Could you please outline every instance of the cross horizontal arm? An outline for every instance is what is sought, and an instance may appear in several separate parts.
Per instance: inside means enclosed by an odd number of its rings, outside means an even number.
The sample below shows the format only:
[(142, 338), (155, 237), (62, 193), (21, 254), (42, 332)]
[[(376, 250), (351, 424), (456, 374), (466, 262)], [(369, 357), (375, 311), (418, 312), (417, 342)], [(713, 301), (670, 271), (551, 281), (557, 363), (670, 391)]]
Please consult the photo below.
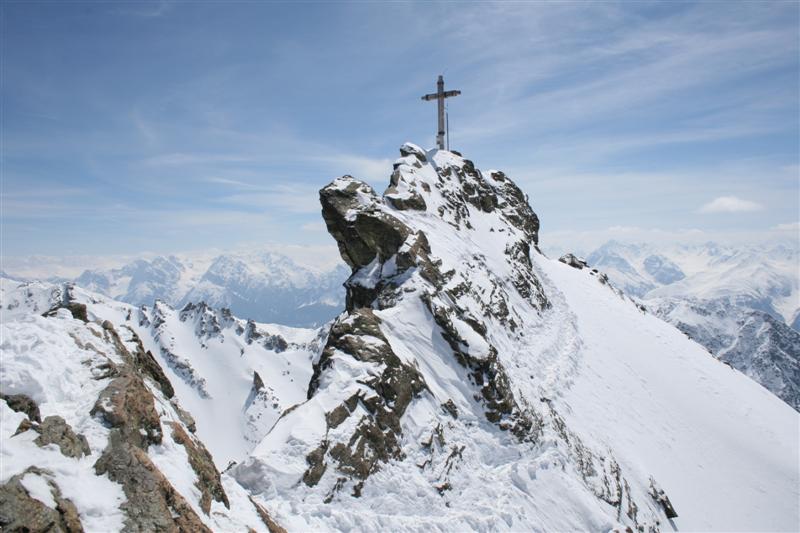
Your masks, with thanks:
[(434, 94), (428, 94), (421, 97), (421, 99), (427, 101), (434, 100), (438, 98), (438, 94), (436, 93), (432, 93)]
[(442, 96), (446, 98), (448, 97), (452, 97), (457, 96), (461, 94), (461, 90), (453, 90), (449, 91), (445, 91)]

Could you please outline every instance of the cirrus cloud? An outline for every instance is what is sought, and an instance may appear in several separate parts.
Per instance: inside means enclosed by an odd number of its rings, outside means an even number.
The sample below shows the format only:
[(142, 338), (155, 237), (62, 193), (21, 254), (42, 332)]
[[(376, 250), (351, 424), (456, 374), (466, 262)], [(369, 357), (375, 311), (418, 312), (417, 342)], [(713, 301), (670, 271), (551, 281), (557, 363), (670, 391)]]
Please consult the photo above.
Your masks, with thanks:
[(735, 196), (720, 196), (701, 206), (699, 210), (700, 213), (733, 213), (758, 211), (764, 208), (762, 205), (756, 202), (739, 198)]

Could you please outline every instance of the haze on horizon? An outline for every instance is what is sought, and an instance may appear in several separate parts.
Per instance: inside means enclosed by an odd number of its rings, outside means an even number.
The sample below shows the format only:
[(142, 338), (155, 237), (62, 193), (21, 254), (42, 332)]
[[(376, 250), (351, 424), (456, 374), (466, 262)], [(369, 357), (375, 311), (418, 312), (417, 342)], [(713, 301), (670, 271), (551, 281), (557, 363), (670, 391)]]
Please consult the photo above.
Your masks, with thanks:
[(435, 133), (435, 106), (418, 98), (434, 89), (437, 74), (463, 95), (449, 101), (452, 146), (484, 169), (501, 168), (527, 192), (541, 220), (544, 245), (599, 242), (609, 238), (660, 239), (797, 240), (800, 215), (798, 94), (800, 19), (797, 2), (745, 3), (576, 3), (538, 4), (307, 3), (297, 4), (142, 2), (6, 2), (2, 3), (2, 256), (130, 255), (240, 246), (250, 242), (334, 248), (319, 215), (317, 190), (342, 173), (366, 179), (380, 192), (385, 188), (398, 147), (407, 140), (431, 148)]

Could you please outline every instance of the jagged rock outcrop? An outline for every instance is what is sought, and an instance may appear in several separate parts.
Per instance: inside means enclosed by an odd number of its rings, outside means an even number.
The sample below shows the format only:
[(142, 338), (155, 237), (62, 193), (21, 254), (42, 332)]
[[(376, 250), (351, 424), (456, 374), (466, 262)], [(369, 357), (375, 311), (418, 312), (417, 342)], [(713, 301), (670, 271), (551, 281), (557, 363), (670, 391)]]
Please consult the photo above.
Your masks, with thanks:
[[(329, 429), (336, 429), (352, 415), (358, 418), (346, 440), (327, 439), (307, 459), (309, 467), (302, 479), (309, 485), (315, 485), (326, 470), (326, 460), (332, 460), (340, 473), (363, 481), (379, 467), (382, 462), (403, 457), (400, 442), (401, 431), (400, 420), (411, 400), (427, 388), (419, 372), (411, 366), (402, 362), (392, 349), (380, 330), (380, 321), (369, 308), (356, 308), (346, 318), (335, 321), (309, 386), (309, 398), (315, 394), (325, 371), (334, 365), (336, 359), (349, 356), (377, 371), (368, 372), (357, 382), (362, 386), (326, 415), (326, 423)], [(357, 495), (361, 486), (357, 483), (353, 491)], [(357, 405), (363, 408), (356, 412)]]
[(170, 423), (173, 440), (184, 447), (189, 457), (189, 462), (197, 477), (196, 485), (202, 496), (200, 502), (201, 507), (205, 513), (209, 515), (212, 499), (223, 504), (227, 508), (231, 507), (221, 482), (220, 474), (217, 470), (209, 453), (200, 441), (189, 436), (180, 424)]
[(41, 422), (39, 409), (35, 401), (28, 396), (23, 394), (12, 394), (8, 395), (0, 393), (0, 400), (5, 401), (12, 410), (19, 412), (25, 413), (30, 421), (35, 422)]
[[(90, 530), (169, 531), (309, 530), (584, 530), (657, 532), (662, 528), (704, 529), (705, 525), (783, 530), (790, 522), (797, 477), (791, 470), (797, 456), (789, 443), (794, 412), (747, 379), (710, 358), (681, 332), (642, 312), (599, 271), (578, 260), (552, 261), (538, 251), (539, 222), (521, 191), (500, 171), (481, 172), (459, 154), (404, 145), (384, 196), (347, 175), (320, 191), (326, 224), (350, 269), (345, 310), (326, 327), (312, 332), (242, 320), (201, 303), (175, 310), (162, 303), (140, 310), (81, 292), (87, 323), (61, 303), (49, 317), (35, 316), (2, 331), (15, 368), (2, 372), (3, 391), (30, 393), (47, 416), (75, 404), (93, 412), (63, 417), (89, 438), (90, 457), (65, 457), (57, 446), (36, 445), (38, 423), (0, 401), (0, 410), (26, 431), (2, 438), (16, 456), (35, 456), (68, 468), (53, 469), (54, 481), (78, 479), (102, 487), (104, 528), (77, 493), (67, 491)], [(73, 363), (59, 374), (76, 379), (46, 383), (28, 370), (36, 360)], [(74, 451), (80, 448), (80, 437), (51, 419), (56, 436)], [(722, 486), (737, 487), (722, 498), (697, 498)], [(48, 357), (42, 344), (70, 352), (65, 357)], [(39, 482), (28, 495), (53, 493)]]
[[(13, 476), (5, 483), (0, 486), (0, 530), (11, 532), (48, 532), (83, 533), (83, 528), (78, 511), (70, 500), (64, 498), (59, 487), (51, 478), (51, 473), (46, 470), (33, 466), (26, 469), (23, 473)], [(49, 494), (31, 493), (30, 489), (31, 483)]]
[(580, 258), (571, 253), (563, 254), (559, 259), (559, 261), (579, 270), (583, 269), (588, 267), (586, 260)]
[(88, 455), (91, 453), (86, 437), (80, 434), (76, 434), (71, 427), (62, 417), (56, 415), (52, 415), (45, 418), (41, 424), (37, 423), (32, 423), (28, 420), (24, 420), (17, 429), (16, 434), (30, 430), (34, 431), (40, 435), (33, 442), (41, 447), (50, 444), (54, 444), (58, 446), (62, 454), (67, 457), (78, 458)]

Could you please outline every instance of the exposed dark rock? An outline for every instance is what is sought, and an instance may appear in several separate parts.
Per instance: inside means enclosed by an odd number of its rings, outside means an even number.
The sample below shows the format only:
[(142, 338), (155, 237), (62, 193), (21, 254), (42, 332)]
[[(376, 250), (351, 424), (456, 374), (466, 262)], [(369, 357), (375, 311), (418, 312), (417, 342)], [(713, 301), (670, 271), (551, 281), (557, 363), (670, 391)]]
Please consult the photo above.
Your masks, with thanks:
[(359, 394), (357, 393), (346, 400), (332, 411), (326, 414), (326, 421), (329, 428), (337, 428), (343, 421), (347, 419), (354, 410), (359, 401)]
[(86, 305), (80, 303), (68, 301), (69, 302), (64, 302), (52, 308), (43, 314), (44, 317), (53, 317), (59, 309), (63, 308), (69, 310), (73, 317), (84, 322), (89, 322)]
[(260, 518), (267, 528), (270, 533), (287, 533), (285, 529), (275, 522), (265, 508), (259, 504), (250, 496), (249, 497), (250, 501)]
[(424, 296), (423, 300), (441, 331), (441, 335), (450, 346), (458, 362), (469, 369), (473, 384), (479, 387), (480, 397), (487, 409), (485, 416), (490, 421), (496, 423), (503, 429), (510, 429), (519, 439), (536, 441), (543, 423), (535, 414), (521, 409), (513, 395), (505, 369), (497, 358), (497, 350), (491, 346), (488, 356), (482, 360), (469, 354), (467, 343), (459, 334), (452, 321), (453, 309), (436, 302), (431, 296)]
[(671, 519), (678, 517), (678, 515), (675, 510), (663, 489), (655, 482), (654, 478), (650, 477), (650, 487), (649, 494), (655, 501), (661, 505), (667, 517)]
[(178, 416), (181, 421), (187, 428), (191, 433), (196, 433), (196, 423), (194, 419), (190, 413), (182, 408), (174, 397), (171, 401), (171, 405), (178, 415)]
[(523, 231), (532, 244), (538, 245), (538, 233), (540, 226), (538, 217), (529, 205), (527, 197), (515, 183), (502, 172), (496, 171), (490, 174), (491, 179), (495, 182), (494, 186), (498, 196), (498, 207), (502, 212), (506, 220), (513, 226)]
[(402, 193), (398, 188), (399, 183), (404, 180), (402, 173), (396, 170), (392, 175), (390, 181), (390, 185), (384, 193), (384, 197), (394, 209), (403, 210), (416, 210), (423, 211), (427, 209), (426, 202), (420, 193), (418, 193), (414, 187), (403, 187)]
[(215, 466), (210, 454), (199, 440), (191, 438), (178, 423), (169, 423), (172, 430), (172, 437), (175, 442), (184, 446), (188, 456), (189, 462), (197, 476), (196, 486), (201, 492), (200, 506), (208, 516), (212, 499), (223, 504), (227, 508), (231, 508), (220, 479), (220, 475)]
[(447, 412), (454, 418), (457, 419), (458, 417), (458, 411), (457, 407), (452, 399), (448, 399), (445, 403), (442, 404), (442, 408)]
[(16, 432), (26, 431), (30, 429), (40, 434), (33, 442), (39, 446), (43, 447), (49, 444), (54, 444), (58, 446), (62, 454), (68, 457), (77, 458), (90, 455), (91, 452), (87, 440), (84, 435), (75, 433), (62, 417), (58, 416), (47, 416), (41, 424), (29, 424), (26, 426), (20, 425)]
[(326, 453), (335, 463), (337, 470), (353, 478), (364, 479), (378, 468), (380, 463), (395, 458), (401, 458), (400, 438), (401, 432), (400, 419), (413, 398), (428, 389), (421, 375), (415, 368), (402, 362), (392, 350), (380, 329), (380, 320), (369, 308), (359, 308), (334, 323), (319, 361), (315, 367), (309, 390), (309, 397), (313, 396), (318, 386), (321, 373), (333, 364), (333, 357), (336, 352), (343, 352), (361, 361), (375, 363), (380, 373), (369, 377), (360, 383), (375, 393), (366, 398), (353, 395), (326, 415), (329, 427), (336, 427), (349, 417), (359, 401), (369, 413), (357, 422), (356, 429), (346, 442), (325, 442), (307, 457), (309, 467), (303, 477), (307, 485), (315, 485), (324, 473), (326, 466)]
[(100, 394), (90, 413), (95, 416), (100, 416), (102, 420), (112, 428), (116, 428), (123, 434), (126, 441), (145, 450), (151, 444), (160, 444), (163, 436), (158, 414), (155, 409), (153, 397), (140, 376), (125, 367), (119, 377), (114, 378)]
[(279, 335), (266, 334), (258, 330), (257, 324), (252, 320), (248, 320), (243, 333), (246, 341), (249, 345), (254, 342), (258, 342), (268, 350), (274, 351), (278, 353), (285, 351), (289, 346), (287, 341)]
[(210, 532), (183, 497), (175, 490), (166, 478), (152, 462), (145, 451), (139, 447), (138, 443), (131, 443), (122, 428), (115, 428), (110, 432), (108, 446), (95, 465), (95, 470), (98, 475), (107, 474), (111, 480), (121, 484), (127, 499), (121, 506), (126, 515), (124, 531), (142, 533), (154, 531), (177, 532)]
[[(531, 247), (538, 243), (539, 221), (520, 189), (501, 173), (493, 173), (487, 180), (469, 161), (436, 169), (438, 182), (414, 181), (414, 170), (429, 162), (424, 151), (412, 145), (404, 145), (383, 200), (367, 185), (345, 175), (320, 191), (323, 217), (344, 259), (354, 271), (347, 283), (347, 313), (332, 325), (326, 346), (314, 368), (307, 397), (315, 395), (322, 374), (333, 365), (335, 354), (347, 354), (361, 361), (378, 363), (382, 374), (358, 381), (378, 394), (355, 395), (325, 415), (328, 427), (335, 428), (348, 419), (359, 401), (370, 415), (363, 416), (346, 442), (325, 442), (307, 457), (309, 467), (303, 479), (310, 485), (317, 483), (329, 461), (350, 478), (365, 479), (383, 462), (401, 457), (399, 420), (412, 398), (428, 389), (420, 373), (396, 357), (380, 329), (380, 321), (371, 310), (389, 308), (404, 296), (402, 287), (408, 271), (417, 272), (432, 288), (421, 296), (458, 361), (466, 367), (487, 409), (486, 418), (523, 439), (535, 441), (541, 429), (541, 418), (517, 405), (506, 373), (493, 346), (485, 356), (475, 357), (453, 323), (453, 315), (485, 338), (487, 323), (453, 304), (472, 298), (488, 316), (496, 319), (513, 331), (521, 319), (512, 312), (501, 280), (495, 278), (482, 256), (475, 254), (475, 264), (464, 264), (464, 271), (485, 270), (495, 288), (488, 294), (471, 286), (468, 275), (441, 270), (441, 261), (434, 259), (425, 233), (414, 232), (392, 214), (386, 204), (400, 210), (427, 210), (424, 196), (436, 187), (445, 201), (437, 213), (453, 227), (471, 229), (470, 208), (489, 213), (499, 211), (500, 217), (521, 235), (509, 241), (506, 252), (513, 271), (512, 283), (517, 292), (539, 311), (550, 306), (530, 261)], [(459, 415), (452, 401), (442, 407), (455, 418)], [(458, 276), (464, 283), (454, 283), (453, 276)], [(383, 268), (391, 258), (391, 269)]]
[(12, 436), (15, 436), (29, 430), (34, 429), (34, 426), (38, 427), (38, 424), (32, 422), (26, 418), (21, 421), (17, 428), (15, 432)]
[(379, 210), (374, 207), (381, 203), (380, 199), (369, 185), (355, 180), (350, 176), (345, 176), (319, 191), (323, 218), (331, 235), (336, 239), (342, 257), (353, 269), (368, 265), (377, 257), (382, 263), (396, 253), (409, 234), (408, 228), (397, 219)]
[(254, 371), (253, 374), (253, 380), (252, 389), (257, 392), (261, 391), (264, 387), (264, 383), (258, 372)]
[(0, 399), (4, 400), (11, 409), (17, 412), (21, 412), (27, 415), (30, 420), (36, 422), (41, 422), (40, 414), (38, 406), (35, 401), (28, 396), (23, 394), (14, 394), (8, 395), (0, 393)]
[(122, 341), (118, 333), (112, 324), (108, 321), (104, 321), (102, 326), (108, 338), (114, 345), (117, 351), (130, 361), (139, 372), (152, 379), (159, 387), (164, 395), (168, 398), (174, 397), (174, 389), (166, 375), (150, 351), (145, 351), (141, 341), (134, 331), (126, 326), (121, 327), (128, 329), (132, 341), (135, 345), (135, 349), (132, 354)]
[[(31, 466), (22, 473), (12, 477), (4, 484), (0, 486), (0, 531), (17, 532), (21, 533), (50, 532), (82, 533), (84, 531), (77, 510), (72, 502), (63, 497), (59, 488), (51, 478), (50, 473), (46, 470)], [(49, 486), (57, 509), (52, 509), (37, 499), (30, 496), (21, 481), (26, 475), (37, 475), (43, 478)]]
[(584, 268), (588, 268), (588, 265), (586, 261), (570, 253), (562, 255), (559, 259), (559, 261), (579, 270)]
[(325, 461), (325, 455), (328, 449), (328, 442), (323, 440), (318, 447), (306, 456), (306, 461), (309, 466), (303, 476), (303, 482), (310, 487), (316, 485), (324, 474), (327, 468), (327, 464)]
[(419, 162), (423, 163), (427, 162), (427, 156), (425, 151), (419, 147), (411, 143), (404, 143), (399, 149), (401, 156), (405, 157), (409, 156), (413, 156), (417, 158)]

